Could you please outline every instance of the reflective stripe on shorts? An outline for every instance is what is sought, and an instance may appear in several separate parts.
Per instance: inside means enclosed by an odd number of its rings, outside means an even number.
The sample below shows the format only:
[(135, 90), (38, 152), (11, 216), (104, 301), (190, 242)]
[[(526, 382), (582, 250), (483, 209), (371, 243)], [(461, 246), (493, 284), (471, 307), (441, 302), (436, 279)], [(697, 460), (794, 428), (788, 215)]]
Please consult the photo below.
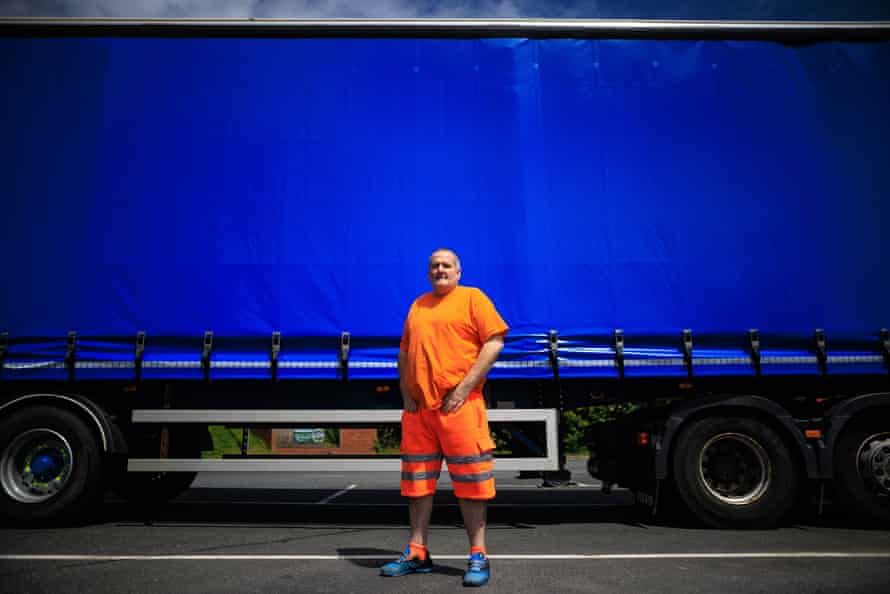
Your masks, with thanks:
[(442, 459), (443, 455), (440, 453), (434, 454), (402, 454), (401, 457), (402, 462), (422, 462), (437, 461)]
[(403, 471), (401, 474), (401, 479), (407, 481), (421, 481), (434, 479), (438, 479), (440, 476), (440, 471), (409, 472)]
[(487, 472), (475, 474), (458, 474), (454, 472), (450, 472), (452, 482), (471, 483), (480, 483), (493, 478), (493, 474), (491, 472)]
[(482, 454), (470, 456), (446, 456), (445, 460), (449, 465), (460, 464), (474, 464), (484, 462), (491, 461), (495, 458), (491, 452), (486, 452)]

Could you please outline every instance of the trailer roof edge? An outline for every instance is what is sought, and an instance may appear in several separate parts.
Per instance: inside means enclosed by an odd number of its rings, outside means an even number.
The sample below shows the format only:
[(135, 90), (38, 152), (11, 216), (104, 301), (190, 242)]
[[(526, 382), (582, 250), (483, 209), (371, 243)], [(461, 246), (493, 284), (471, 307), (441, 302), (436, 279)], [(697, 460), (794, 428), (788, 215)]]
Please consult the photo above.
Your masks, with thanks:
[(750, 39), (798, 42), (841, 40), (890, 40), (890, 21), (747, 21), (691, 20), (559, 19), (288, 19), (246, 18), (190, 19), (94, 18), (0, 17), (0, 36), (137, 36), (286, 37), (397, 37), (470, 38), (493, 37), (546, 38), (629, 38), (684, 39)]

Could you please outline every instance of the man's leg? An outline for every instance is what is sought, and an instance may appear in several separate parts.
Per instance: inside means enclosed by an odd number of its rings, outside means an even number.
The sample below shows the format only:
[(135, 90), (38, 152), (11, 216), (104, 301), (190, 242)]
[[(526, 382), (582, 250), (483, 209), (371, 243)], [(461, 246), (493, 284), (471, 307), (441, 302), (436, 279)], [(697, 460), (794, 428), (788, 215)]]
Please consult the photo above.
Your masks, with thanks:
[(485, 539), (486, 517), (486, 501), (460, 498), (460, 505), (470, 546), (470, 556), (468, 562), (468, 570), (464, 575), (463, 582), (464, 586), (483, 586), (490, 580), (490, 563), (487, 557)]
[(460, 498), (459, 502), (469, 542), (471, 548), (477, 548), (482, 550), (486, 550), (485, 540), (486, 518), (486, 501)]
[[(414, 413), (404, 412), (402, 418), (401, 469), (402, 473), (400, 487), (401, 495), (408, 498), (411, 533), (409, 542), (424, 548), (428, 541), (428, 531), (433, 505), (433, 498), (440, 473), (443, 458), (437, 436), (429, 428), (425, 419), (432, 411), (421, 410)], [(412, 554), (416, 553), (417, 547), (413, 547)]]
[(409, 509), (411, 533), (410, 542), (426, 546), (434, 496), (431, 495), (420, 497), (409, 497)]
[(428, 531), (433, 504), (433, 494), (419, 497), (409, 497), (409, 510), (411, 534), (409, 543), (399, 558), (395, 561), (383, 565), (380, 572), (382, 576), (395, 577), (415, 573), (428, 573), (432, 571), (433, 564), (431, 556), (426, 548)]
[(490, 580), (490, 566), (486, 549), (486, 519), (487, 501), (496, 496), (493, 473), (493, 452), (494, 446), (488, 426), (484, 401), (480, 396), (470, 399), (455, 413), (441, 416), (439, 420), (447, 430), (441, 439), (454, 491), (458, 498), (470, 546), (468, 569), (464, 576), (463, 585), (468, 586), (483, 586)]
[(396, 560), (381, 567), (381, 575), (393, 577), (415, 573), (429, 573), (432, 569), (432, 559), (426, 547), (436, 484), (441, 471), (442, 456), (436, 437), (426, 426), (422, 418), (426, 411), (412, 413), (405, 412), (402, 417), (401, 470), (401, 495), (408, 498), (410, 526), (411, 534), (409, 542), (402, 555)]

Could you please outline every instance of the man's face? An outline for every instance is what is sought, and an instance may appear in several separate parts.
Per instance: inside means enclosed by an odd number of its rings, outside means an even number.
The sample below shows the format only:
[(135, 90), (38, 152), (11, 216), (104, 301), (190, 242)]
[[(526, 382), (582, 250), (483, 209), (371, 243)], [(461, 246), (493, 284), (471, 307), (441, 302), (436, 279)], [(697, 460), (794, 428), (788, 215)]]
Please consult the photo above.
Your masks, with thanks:
[(445, 251), (437, 251), (432, 254), (429, 261), (429, 279), (434, 292), (439, 295), (444, 295), (448, 293), (456, 287), (461, 276), (461, 272), (457, 264), (456, 258), (451, 252)]

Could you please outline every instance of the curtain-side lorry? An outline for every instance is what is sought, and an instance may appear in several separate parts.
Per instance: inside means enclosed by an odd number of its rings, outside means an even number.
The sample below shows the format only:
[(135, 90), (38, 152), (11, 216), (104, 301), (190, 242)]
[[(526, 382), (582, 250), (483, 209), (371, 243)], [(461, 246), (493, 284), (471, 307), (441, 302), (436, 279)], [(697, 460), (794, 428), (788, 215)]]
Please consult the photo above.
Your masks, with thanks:
[[(267, 429), (394, 426), (400, 415), (396, 358), (404, 314), (426, 285), (426, 258), (436, 247), (452, 247), (463, 259), (463, 283), (484, 289), (512, 328), (486, 389), (493, 429), (504, 435), (498, 467), (564, 478), (565, 414), (592, 406), (633, 402), (633, 412), (590, 429), (588, 470), (606, 484), (632, 488), (640, 502), (657, 509), (671, 493), (711, 527), (774, 526), (809, 492), (886, 521), (890, 516), (890, 253), (886, 237), (890, 203), (890, 26), (886, 23), (720, 23), (561, 21), (136, 21), (19, 19), (0, 22), (0, 158), (3, 282), (0, 305), (0, 515), (24, 523), (69, 519), (97, 501), (108, 485), (131, 497), (167, 499), (187, 487), (197, 471), (399, 470), (396, 450), (375, 456), (257, 453), (250, 442)], [(244, 428), (240, 449), (215, 458), (208, 427)]]

